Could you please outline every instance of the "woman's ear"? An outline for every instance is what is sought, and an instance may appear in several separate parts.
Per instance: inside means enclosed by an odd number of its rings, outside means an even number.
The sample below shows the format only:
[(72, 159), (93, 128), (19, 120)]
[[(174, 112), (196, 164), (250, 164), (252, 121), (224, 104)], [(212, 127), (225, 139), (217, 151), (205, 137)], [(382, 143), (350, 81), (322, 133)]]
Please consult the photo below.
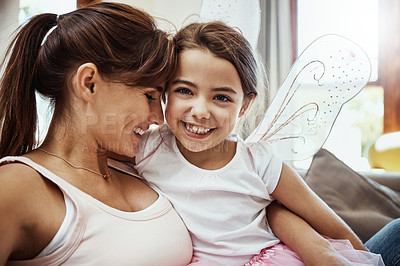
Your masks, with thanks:
[(76, 78), (76, 91), (79, 96), (84, 100), (90, 102), (94, 101), (93, 100), (93, 96), (96, 94), (98, 82), (98, 73), (96, 65), (92, 63), (85, 63), (80, 66), (77, 71)]
[(243, 116), (251, 104), (254, 99), (254, 94), (251, 94), (247, 95), (243, 101), (243, 103), (239, 113), (239, 118)]

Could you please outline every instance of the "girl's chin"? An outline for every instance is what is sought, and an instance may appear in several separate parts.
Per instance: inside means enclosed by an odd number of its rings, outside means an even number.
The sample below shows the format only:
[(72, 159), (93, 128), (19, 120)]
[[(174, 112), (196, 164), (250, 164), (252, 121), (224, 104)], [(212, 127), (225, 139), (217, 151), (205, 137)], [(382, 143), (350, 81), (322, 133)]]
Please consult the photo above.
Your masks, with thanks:
[(182, 146), (185, 150), (192, 152), (202, 152), (210, 149), (214, 146), (208, 143), (204, 143), (192, 142), (188, 141), (180, 142), (178, 141), (180, 145), (178, 145), (180, 148), (180, 150)]

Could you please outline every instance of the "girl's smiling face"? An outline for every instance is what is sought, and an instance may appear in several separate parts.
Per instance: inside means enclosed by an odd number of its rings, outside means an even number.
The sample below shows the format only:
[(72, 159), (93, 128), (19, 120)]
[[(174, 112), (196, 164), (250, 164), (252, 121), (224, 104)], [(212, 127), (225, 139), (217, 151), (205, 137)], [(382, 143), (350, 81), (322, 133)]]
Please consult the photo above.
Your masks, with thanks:
[(205, 49), (191, 49), (182, 51), (179, 56), (178, 70), (169, 83), (167, 90), (167, 103), (165, 113), (167, 122), (172, 131), (183, 148), (193, 152), (198, 152), (208, 150), (221, 144), (234, 128), (238, 118), (244, 113), (245, 109), (244, 94), (239, 76), (234, 66), (227, 60), (215, 56), (209, 50)]

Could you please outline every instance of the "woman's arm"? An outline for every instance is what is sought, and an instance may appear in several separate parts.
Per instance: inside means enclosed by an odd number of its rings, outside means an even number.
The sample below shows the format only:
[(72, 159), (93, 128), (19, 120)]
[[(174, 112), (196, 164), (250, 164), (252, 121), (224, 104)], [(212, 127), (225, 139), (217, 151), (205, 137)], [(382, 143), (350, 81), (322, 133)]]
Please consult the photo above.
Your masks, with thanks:
[(15, 163), (0, 166), (0, 173), (0, 265), (4, 265), (8, 259), (31, 259), (37, 255), (51, 240), (58, 230), (65, 216), (65, 206), (62, 192), (51, 182), (43, 178), (35, 171), (24, 165)]
[(351, 263), (334, 249), (329, 242), (318, 233), (308, 224), (304, 220), (275, 201), (267, 207), (267, 214), (268, 222), (273, 231), (278, 238), (299, 255), (305, 264), (306, 265), (320, 265), (322, 260), (325, 265), (351, 265)]
[(11, 203), (11, 191), (6, 191), (2, 181), (0, 180), (0, 235), (0, 265), (5, 265), (6, 262), (11, 253), (16, 249), (19, 244), (22, 235), (19, 229), (21, 222), (15, 211), (12, 211), (9, 203)]
[[(272, 194), (272, 196), (282, 203), (284, 206), (303, 219), (320, 234), (335, 239), (349, 239), (355, 249), (363, 250), (367, 250), (357, 236), (343, 220), (321, 199), (311, 190), (301, 177), (288, 166), (284, 163), (280, 179), (276, 188)], [(293, 221), (287, 220), (289, 224)]]
[[(28, 209), (25, 207), (28, 207), (26, 196), (30, 192), (29, 183), (24, 172), (19, 171), (19, 168), (14, 164), (12, 165), (5, 165), (0, 168), (0, 236), (0, 265), (4, 265), (13, 252), (14, 254), (23, 244), (24, 234), (23, 229), (25, 228), (29, 232), (29, 228), (25, 226), (24, 220), (30, 219), (26, 216)], [(28, 181), (28, 182), (20, 182), (23, 180)]]

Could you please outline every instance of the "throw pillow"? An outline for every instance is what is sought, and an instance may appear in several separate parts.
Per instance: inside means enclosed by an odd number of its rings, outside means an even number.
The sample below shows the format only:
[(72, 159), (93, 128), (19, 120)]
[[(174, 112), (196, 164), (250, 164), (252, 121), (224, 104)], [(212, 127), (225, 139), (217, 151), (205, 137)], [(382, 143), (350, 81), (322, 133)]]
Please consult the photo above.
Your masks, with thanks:
[(314, 157), (310, 167), (305, 177), (306, 182), (316, 194), (324, 200), (352, 229), (360, 238), (364, 243), (385, 225), (394, 219), (400, 217), (400, 193), (382, 185), (354, 171), (327, 150), (321, 149)]

